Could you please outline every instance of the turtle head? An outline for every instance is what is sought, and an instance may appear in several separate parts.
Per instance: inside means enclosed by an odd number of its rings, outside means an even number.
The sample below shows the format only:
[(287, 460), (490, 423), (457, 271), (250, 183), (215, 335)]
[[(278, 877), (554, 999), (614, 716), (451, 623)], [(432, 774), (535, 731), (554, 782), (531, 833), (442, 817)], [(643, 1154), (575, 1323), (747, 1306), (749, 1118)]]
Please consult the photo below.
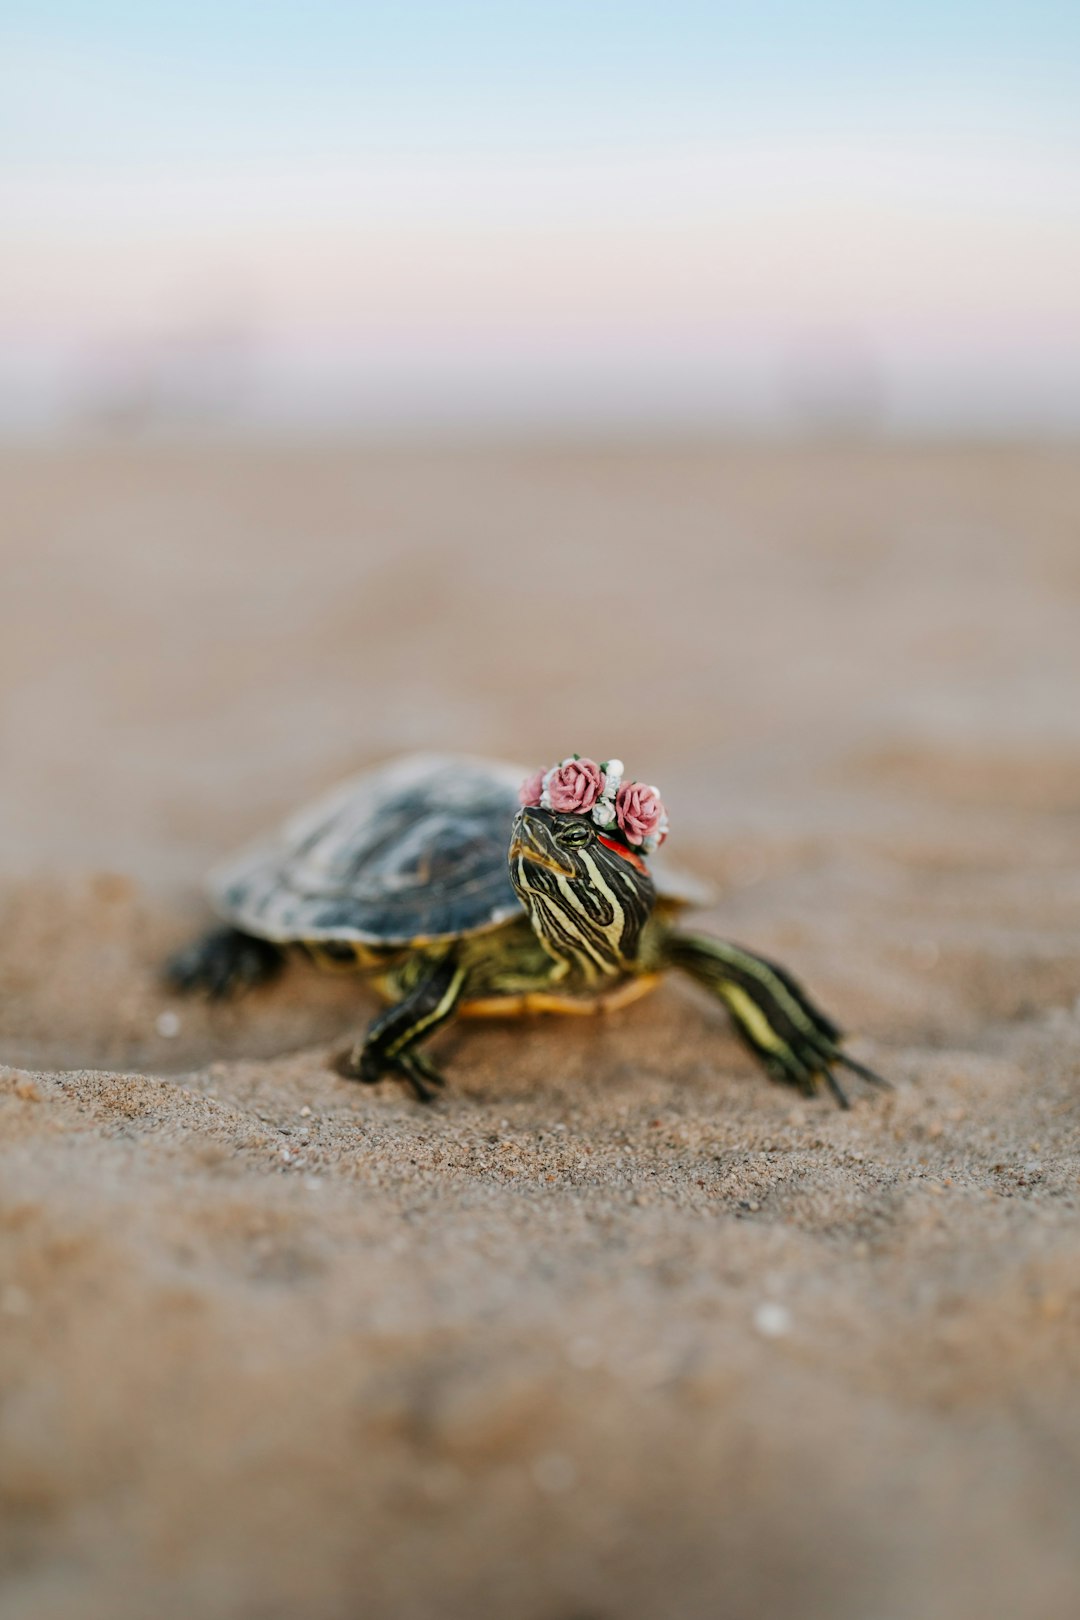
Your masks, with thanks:
[(530, 806), (521, 809), (514, 820), (509, 851), (509, 874), (539, 939), (551, 955), (570, 964), (576, 975), (590, 982), (625, 971), (636, 962), (641, 932), (655, 904), (656, 892), (644, 860), (625, 843), (596, 826), (587, 816)]

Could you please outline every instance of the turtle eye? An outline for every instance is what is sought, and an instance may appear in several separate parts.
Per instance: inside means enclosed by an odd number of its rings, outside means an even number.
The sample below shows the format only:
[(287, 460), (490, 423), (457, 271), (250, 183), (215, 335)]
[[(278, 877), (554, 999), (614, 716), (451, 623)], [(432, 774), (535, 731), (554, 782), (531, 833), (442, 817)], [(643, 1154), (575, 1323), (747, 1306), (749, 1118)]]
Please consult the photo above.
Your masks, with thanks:
[(558, 840), (563, 846), (572, 848), (583, 847), (590, 839), (590, 828), (583, 821), (576, 821), (559, 830)]

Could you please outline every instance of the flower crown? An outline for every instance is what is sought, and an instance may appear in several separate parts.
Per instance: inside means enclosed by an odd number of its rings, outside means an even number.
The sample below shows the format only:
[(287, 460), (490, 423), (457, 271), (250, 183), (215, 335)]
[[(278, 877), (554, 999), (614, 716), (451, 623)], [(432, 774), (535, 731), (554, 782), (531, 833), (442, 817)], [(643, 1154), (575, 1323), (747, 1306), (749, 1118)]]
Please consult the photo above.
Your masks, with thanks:
[(546, 770), (542, 769), (524, 780), (518, 793), (522, 807), (540, 807), (557, 812), (589, 815), (599, 829), (617, 829), (619, 836), (629, 845), (649, 855), (662, 844), (668, 832), (668, 820), (659, 792), (655, 787), (636, 782), (623, 782), (623, 762), (614, 759), (599, 764), (588, 758), (572, 755)]

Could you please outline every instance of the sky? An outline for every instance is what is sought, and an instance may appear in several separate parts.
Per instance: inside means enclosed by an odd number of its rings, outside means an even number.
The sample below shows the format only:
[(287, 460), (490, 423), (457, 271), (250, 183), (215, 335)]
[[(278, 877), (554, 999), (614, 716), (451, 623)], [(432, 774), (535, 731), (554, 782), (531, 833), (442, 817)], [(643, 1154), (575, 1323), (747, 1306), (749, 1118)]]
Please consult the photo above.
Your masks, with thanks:
[(1045, 4), (648, 4), (602, 0), (369, 4), (0, 3), (0, 431), (51, 430), (110, 422), (391, 430), (450, 426), (853, 427), (924, 432), (1075, 432), (1080, 426), (1080, 6)]

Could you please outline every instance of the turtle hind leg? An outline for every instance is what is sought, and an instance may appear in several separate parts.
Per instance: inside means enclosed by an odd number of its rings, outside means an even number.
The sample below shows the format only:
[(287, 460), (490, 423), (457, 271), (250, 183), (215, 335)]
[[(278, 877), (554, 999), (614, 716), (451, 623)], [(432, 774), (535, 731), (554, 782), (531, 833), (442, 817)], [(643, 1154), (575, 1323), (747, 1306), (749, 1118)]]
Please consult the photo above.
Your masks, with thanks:
[(672, 932), (665, 942), (664, 954), (668, 965), (681, 968), (725, 1003), (737, 1034), (774, 1080), (795, 1086), (807, 1095), (815, 1095), (822, 1079), (840, 1108), (850, 1108), (848, 1096), (833, 1071), (839, 1065), (875, 1085), (890, 1088), (890, 1082), (842, 1052), (842, 1032), (813, 1002), (795, 978), (784, 969), (740, 947), (712, 937)]
[(407, 1081), (418, 1101), (429, 1102), (435, 1098), (433, 1087), (440, 1087), (446, 1082), (434, 1064), (418, 1050), (419, 1044), (452, 1018), (466, 989), (467, 971), (452, 953), (438, 961), (407, 996), (381, 1014), (339, 1067), (344, 1076), (372, 1085), (388, 1074)]
[(280, 948), (273, 943), (226, 926), (213, 929), (172, 955), (165, 965), (164, 975), (166, 983), (173, 989), (183, 993), (202, 992), (212, 1000), (221, 1000), (244, 992), (275, 977), (283, 965), (284, 957)]

